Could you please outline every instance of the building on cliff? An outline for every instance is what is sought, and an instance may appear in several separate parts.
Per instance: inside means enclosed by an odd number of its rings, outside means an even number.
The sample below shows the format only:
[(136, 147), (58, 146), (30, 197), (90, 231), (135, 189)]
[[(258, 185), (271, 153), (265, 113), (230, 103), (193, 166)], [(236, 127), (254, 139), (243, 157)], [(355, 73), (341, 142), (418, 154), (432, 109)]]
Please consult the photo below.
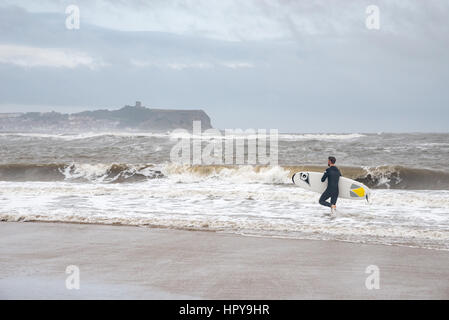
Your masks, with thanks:
[(9, 114), (0, 114), (0, 131), (7, 132), (45, 132), (49, 131), (54, 132), (104, 131), (118, 130), (133, 131), (170, 131), (179, 128), (192, 130), (193, 121), (201, 121), (202, 130), (212, 128), (210, 117), (202, 110), (183, 110), (161, 109), (148, 108), (143, 106), (139, 100), (134, 106), (124, 106), (123, 108), (115, 110), (101, 110), (87, 111), (69, 114), (64, 114), (56, 112), (40, 112), (14, 113), (14, 117)]

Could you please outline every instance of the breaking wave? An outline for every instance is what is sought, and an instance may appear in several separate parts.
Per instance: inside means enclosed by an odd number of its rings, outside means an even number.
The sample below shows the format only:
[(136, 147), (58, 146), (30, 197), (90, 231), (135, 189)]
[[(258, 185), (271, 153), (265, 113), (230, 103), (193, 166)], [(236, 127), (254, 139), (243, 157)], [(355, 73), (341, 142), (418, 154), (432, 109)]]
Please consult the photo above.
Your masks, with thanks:
[(154, 178), (162, 178), (163, 176), (161, 172), (153, 168), (153, 165), (137, 165), (115, 164), (78, 164), (72, 163), (70, 164), (14, 164), (0, 165), (0, 180), (3, 181), (67, 181), (105, 183), (136, 182)]
[[(302, 166), (251, 166), (201, 165), (195, 166), (168, 164), (91, 164), (75, 163), (63, 164), (54, 163), (50, 164), (6, 164), (0, 165), (0, 181), (67, 181), (101, 183), (128, 183), (144, 181), (150, 179), (172, 179), (178, 182), (199, 182), (209, 179), (224, 180), (235, 183), (289, 184), (294, 173), (300, 171), (324, 171), (325, 167), (308, 165)], [(379, 166), (377, 167), (341, 167), (342, 174), (346, 177), (359, 181), (372, 188), (382, 189), (437, 190), (449, 190), (449, 173), (436, 170), (413, 168), (398, 166)]]
[[(175, 139), (182, 138), (200, 138), (202, 136), (187, 132), (132, 132), (134, 131), (122, 132), (93, 132), (68, 134), (32, 133), (0, 133), (0, 137), (17, 137), (35, 139), (44, 139), (65, 140), (67, 141), (100, 138), (107, 136), (114, 137), (136, 137), (159, 138), (171, 138)], [(325, 141), (348, 140), (356, 139), (366, 137), (366, 135), (357, 133), (329, 134), (322, 133), (312, 134), (300, 134), (278, 133), (278, 139), (286, 141), (297, 141), (312, 140)], [(208, 135), (208, 138), (221, 139), (233, 139), (253, 137), (257, 137), (256, 132), (252, 133), (242, 131), (238, 131), (228, 134), (218, 130), (218, 135)]]

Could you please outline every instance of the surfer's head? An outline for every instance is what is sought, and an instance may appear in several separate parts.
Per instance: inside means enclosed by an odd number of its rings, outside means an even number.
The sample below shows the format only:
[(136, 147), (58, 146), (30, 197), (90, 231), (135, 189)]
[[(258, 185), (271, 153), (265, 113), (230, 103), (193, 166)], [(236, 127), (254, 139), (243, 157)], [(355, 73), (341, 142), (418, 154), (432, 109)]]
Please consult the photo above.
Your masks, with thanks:
[(329, 156), (328, 159), (328, 166), (334, 165), (336, 162), (336, 158), (332, 156)]

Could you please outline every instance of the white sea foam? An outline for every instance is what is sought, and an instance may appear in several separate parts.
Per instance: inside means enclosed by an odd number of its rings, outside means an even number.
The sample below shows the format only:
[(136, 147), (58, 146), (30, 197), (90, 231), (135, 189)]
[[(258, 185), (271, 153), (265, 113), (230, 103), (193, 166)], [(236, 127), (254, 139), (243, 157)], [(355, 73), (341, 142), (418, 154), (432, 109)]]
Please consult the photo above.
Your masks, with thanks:
[(110, 169), (110, 165), (102, 164), (73, 164), (61, 170), (61, 172), (67, 180), (71, 179), (75, 179), (84, 178), (91, 181), (95, 181), (102, 182), (106, 179), (108, 170)]
[[(225, 135), (224, 131), (221, 135), (210, 135), (206, 136), (202, 135), (198, 135), (186, 132), (122, 132), (90, 132), (84, 133), (62, 134), (32, 133), (0, 133), (0, 136), (9, 137), (25, 137), (34, 138), (68, 140), (66, 141), (94, 138), (107, 136), (124, 137), (149, 137), (164, 138), (179, 139), (183, 138), (210, 139), (254, 139), (264, 137), (269, 138), (269, 130), (267, 130), (265, 135), (263, 134), (258, 135), (249, 133), (237, 133)], [(357, 133), (339, 134), (286, 134), (280, 133), (277, 137), (281, 140), (295, 141), (314, 140), (320, 140), (324, 141), (335, 140), (347, 140), (365, 137), (365, 135)]]
[(166, 138), (170, 137), (170, 132), (122, 132), (94, 132), (80, 133), (66, 134), (68, 133), (61, 134), (31, 133), (0, 133), (0, 136), (9, 137), (27, 137), (31, 138), (54, 139), (71, 141), (74, 140), (79, 140), (93, 138), (108, 136), (123, 137), (151, 137)]
[(252, 166), (226, 167), (208, 167), (204, 168), (200, 167), (185, 166), (173, 164), (165, 164), (167, 165), (158, 166), (163, 174), (173, 181), (182, 182), (198, 182), (206, 180), (221, 180), (225, 182), (238, 183), (266, 183), (271, 184), (288, 183), (290, 182), (289, 171), (279, 166), (262, 167), (258, 168)]
[(278, 137), (282, 140), (290, 140), (294, 141), (309, 140), (319, 140), (323, 141), (336, 140), (348, 140), (361, 138), (367, 136), (362, 134), (356, 133), (352, 133), (350, 134), (282, 134)]
[(64, 179), (68, 181), (81, 179), (96, 183), (109, 183), (117, 181), (119, 179), (125, 180), (133, 176), (138, 175), (151, 179), (157, 177), (152, 165), (131, 165), (109, 164), (86, 164), (72, 163), (59, 171), (64, 175)]
[[(0, 197), (0, 219), (10, 221), (29, 220), (138, 225), (146, 225), (175, 228), (188, 228), (270, 236), (315, 239), (332, 239), (359, 242), (394, 244), (449, 250), (449, 191), (437, 191), (373, 190), (373, 205), (367, 205), (363, 202), (340, 199), (338, 203), (339, 215), (337, 219), (331, 220), (322, 214), (328, 210), (318, 205), (318, 194), (305, 191), (290, 184), (241, 183), (243, 181), (221, 180), (211, 178), (204, 182), (192, 181), (179, 183), (178, 179), (155, 179), (133, 184), (96, 184), (57, 182), (0, 182), (2, 193)], [(271, 174), (269, 169), (265, 174), (268, 178)]]
[[(239, 133), (238, 132), (232, 133), (223, 133), (219, 135), (199, 135), (193, 134), (186, 132), (174, 132), (169, 135), (173, 139), (179, 139), (183, 138), (194, 139), (216, 139), (220, 140), (235, 139), (251, 139), (264, 138), (268, 140), (270, 137), (270, 131), (268, 130), (264, 131), (264, 133), (258, 133), (256, 130)], [(348, 140), (361, 138), (366, 136), (358, 133), (344, 134), (291, 134), (279, 133), (277, 136), (279, 140), (284, 141), (293, 141), (316, 140), (322, 141), (343, 140)]]

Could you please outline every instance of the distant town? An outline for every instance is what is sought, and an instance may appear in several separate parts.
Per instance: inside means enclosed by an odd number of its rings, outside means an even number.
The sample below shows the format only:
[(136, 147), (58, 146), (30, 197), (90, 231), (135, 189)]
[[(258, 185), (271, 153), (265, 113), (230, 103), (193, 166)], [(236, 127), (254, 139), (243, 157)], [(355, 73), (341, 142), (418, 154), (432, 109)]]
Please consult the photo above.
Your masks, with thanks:
[(109, 110), (105, 109), (68, 114), (54, 112), (0, 113), (0, 132), (71, 132), (125, 130), (134, 131), (166, 131), (180, 128), (192, 130), (192, 122), (196, 120), (201, 121), (202, 129), (207, 129), (212, 128), (209, 116), (202, 110), (188, 110), (156, 109), (144, 107), (140, 101), (137, 101), (134, 106), (127, 105), (117, 110)]

